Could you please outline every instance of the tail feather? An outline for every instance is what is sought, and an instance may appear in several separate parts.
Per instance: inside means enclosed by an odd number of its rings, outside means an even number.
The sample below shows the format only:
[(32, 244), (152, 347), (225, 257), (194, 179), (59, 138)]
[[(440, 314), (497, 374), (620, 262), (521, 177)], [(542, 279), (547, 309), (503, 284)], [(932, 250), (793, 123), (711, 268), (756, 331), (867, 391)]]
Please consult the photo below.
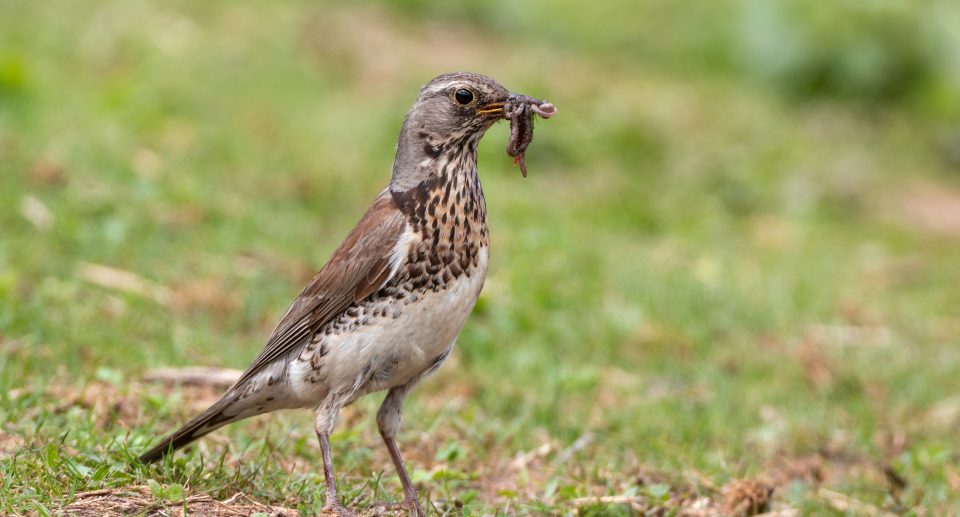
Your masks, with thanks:
[(228, 394), (202, 413), (191, 420), (174, 433), (166, 437), (157, 445), (139, 457), (139, 461), (144, 464), (156, 461), (201, 437), (227, 424), (249, 415), (240, 414), (226, 415), (225, 411), (235, 400), (235, 396)]

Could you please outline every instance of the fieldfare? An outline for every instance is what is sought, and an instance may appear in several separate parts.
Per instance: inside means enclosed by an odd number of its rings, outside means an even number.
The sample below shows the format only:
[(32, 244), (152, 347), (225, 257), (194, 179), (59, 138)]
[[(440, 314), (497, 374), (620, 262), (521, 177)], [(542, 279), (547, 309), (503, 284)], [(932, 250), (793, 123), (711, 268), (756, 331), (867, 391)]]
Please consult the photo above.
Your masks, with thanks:
[(522, 154), (532, 138), (533, 114), (548, 118), (557, 112), (553, 105), (528, 96), (513, 94), (488, 77), (471, 73), (450, 73), (436, 77), (424, 86), (407, 114), (398, 139), (391, 181), (326, 263), (287, 310), (259, 356), (220, 400), (139, 458), (149, 463), (228, 423), (280, 409), (316, 408), (315, 430), (320, 443), (326, 487), (326, 508), (344, 516), (352, 514), (338, 500), (329, 440), (339, 410), (367, 393), (389, 390), (376, 416), (379, 431), (395, 466), (404, 490), (403, 506), (411, 513), (424, 514), (394, 439), (401, 425), (402, 403), (409, 390), (445, 362), (484, 284), (489, 257), (485, 202), (477, 171), (477, 144), (486, 131), (500, 118), (512, 121), (508, 151), (527, 173)]

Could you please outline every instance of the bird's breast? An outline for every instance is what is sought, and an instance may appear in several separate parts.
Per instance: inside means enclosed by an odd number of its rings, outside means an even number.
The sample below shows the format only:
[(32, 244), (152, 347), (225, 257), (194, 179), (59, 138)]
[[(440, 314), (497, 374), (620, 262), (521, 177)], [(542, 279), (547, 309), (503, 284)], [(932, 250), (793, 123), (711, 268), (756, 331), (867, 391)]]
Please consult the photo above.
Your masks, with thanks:
[(321, 328), (301, 352), (290, 373), (292, 384), (302, 401), (313, 401), (331, 395), (350, 400), (365, 393), (400, 385), (442, 364), (472, 309), (484, 284), (489, 256), (486, 206), (474, 166), (470, 171), (461, 167), (459, 174), (443, 174), (393, 197), (407, 218), (407, 225), (394, 253), (398, 265), (387, 283), (371, 296), (353, 305)]
[[(363, 394), (404, 384), (442, 363), (463, 327), (478, 298), (484, 282), (488, 260), (488, 247), (477, 248), (475, 262), (457, 277), (443, 280), (445, 268), (434, 274), (429, 273), (429, 260), (419, 265), (421, 272), (416, 278), (404, 272), (373, 296), (353, 306), (318, 332), (291, 367), (292, 386), (301, 400), (315, 403), (332, 393), (344, 400), (352, 400)], [(432, 280), (422, 280), (423, 276), (430, 276)]]

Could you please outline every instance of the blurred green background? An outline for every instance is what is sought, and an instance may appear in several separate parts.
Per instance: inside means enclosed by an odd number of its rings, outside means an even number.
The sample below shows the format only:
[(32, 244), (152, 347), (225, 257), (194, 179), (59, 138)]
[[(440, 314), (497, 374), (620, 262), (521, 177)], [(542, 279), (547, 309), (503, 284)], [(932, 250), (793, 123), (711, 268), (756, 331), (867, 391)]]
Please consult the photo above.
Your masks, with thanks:
[[(401, 442), (421, 489), (439, 512), (623, 514), (660, 507), (676, 512), (695, 504), (731, 512), (737, 482), (750, 479), (774, 490), (765, 507), (809, 513), (960, 513), (960, 125), (960, 4), (944, 0), (637, 2), (630, 1), (254, 2), (3, 0), (0, 9), (0, 512), (54, 514), (81, 491), (149, 483), (226, 497), (237, 491), (311, 515), (322, 507), (322, 477), (309, 412), (289, 413), (229, 427), (162, 467), (128, 467), (129, 458), (188, 417), (192, 390), (140, 382), (144, 371), (160, 366), (246, 367), (285, 308), (388, 181), (399, 124), (421, 85), (443, 71), (485, 72), (512, 90), (550, 99), (560, 116), (538, 125), (524, 180), (504, 152), (507, 125), (494, 126), (480, 147), (480, 166), (489, 208), (493, 256), (487, 286), (450, 362), (410, 398)], [(374, 431), (375, 395), (342, 417), (333, 448), (345, 498), (360, 509), (380, 497), (399, 497), (399, 485)], [(586, 496), (622, 496), (632, 504), (586, 504)]]

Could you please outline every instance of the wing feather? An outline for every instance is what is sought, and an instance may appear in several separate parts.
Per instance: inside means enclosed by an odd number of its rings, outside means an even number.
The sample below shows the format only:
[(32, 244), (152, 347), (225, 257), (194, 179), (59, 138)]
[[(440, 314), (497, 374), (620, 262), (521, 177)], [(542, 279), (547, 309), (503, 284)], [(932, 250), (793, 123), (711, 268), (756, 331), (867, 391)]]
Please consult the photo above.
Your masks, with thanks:
[(339, 315), (351, 305), (370, 296), (386, 284), (399, 267), (396, 263), (396, 247), (401, 243), (406, 226), (406, 219), (389, 193), (385, 191), (362, 218), (325, 265), (314, 277), (288, 309), (260, 354), (238, 381), (238, 385), (253, 376), (268, 364), (285, 355), (306, 340), (318, 329)]

